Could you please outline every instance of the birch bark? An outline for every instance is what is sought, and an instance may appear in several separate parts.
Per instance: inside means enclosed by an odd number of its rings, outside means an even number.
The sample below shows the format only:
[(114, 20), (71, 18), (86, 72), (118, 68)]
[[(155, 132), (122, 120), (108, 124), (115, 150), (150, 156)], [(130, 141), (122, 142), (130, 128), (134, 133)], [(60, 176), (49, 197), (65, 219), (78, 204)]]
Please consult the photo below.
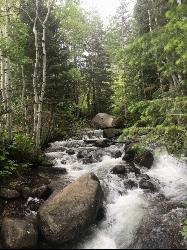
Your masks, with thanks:
[(34, 122), (33, 135), (33, 139), (36, 139), (37, 124), (37, 120), (38, 104), (38, 98), (37, 81), (38, 76), (39, 58), (39, 52), (38, 35), (37, 27), (38, 13), (38, 1), (36, 1), (36, 16), (34, 21), (33, 30), (34, 35), (35, 39), (35, 62), (34, 67), (33, 82), (34, 100)]
[[(12, 111), (12, 88), (10, 72), (10, 60), (7, 56), (5, 59), (5, 89), (7, 104), (7, 129), (8, 141), (11, 142), (12, 140), (12, 128), (13, 124)], [(7, 0), (5, 2), (5, 13), (6, 17), (5, 32), (5, 36), (6, 42), (8, 45), (8, 41), (10, 34), (9, 35), (10, 24), (10, 17), (11, 3)]]
[[(4, 51), (0, 50), (0, 54), (1, 66), (1, 88), (2, 100), (3, 106), (5, 113), (7, 110), (7, 102), (6, 97), (5, 82), (5, 61), (4, 57), (3, 52)], [(4, 31), (0, 30), (0, 36), (3, 37), (3, 32)]]
[[(53, 0), (48, 0), (47, 5), (47, 13), (43, 22), (39, 16), (38, 9), (38, 0), (36, 0), (36, 23), (38, 18), (38, 21), (39, 19), (42, 26), (43, 31), (42, 40), (42, 46), (43, 54), (42, 58), (43, 62), (42, 71), (42, 81), (41, 90), (40, 94), (36, 93), (37, 98), (38, 99), (34, 101), (36, 102), (35, 108), (37, 111), (35, 110), (35, 117), (36, 121), (35, 128), (35, 136), (36, 146), (40, 147), (39, 146), (41, 145), (41, 137), (42, 121), (43, 105), (45, 93), (47, 82), (46, 76), (47, 72), (47, 60), (46, 41), (46, 24), (49, 18), (50, 13), (51, 11), (51, 7), (53, 3)], [(38, 42), (37, 42), (35, 46), (36, 46), (36, 51), (38, 51), (37, 55), (38, 54), (39, 56), (39, 53)], [(36, 24), (35, 26), (35, 37), (36, 37), (37, 32), (36, 28)], [(35, 85), (35, 92), (37, 92), (37, 89)], [(35, 41), (39, 41), (37, 40), (39, 39), (35, 38)]]

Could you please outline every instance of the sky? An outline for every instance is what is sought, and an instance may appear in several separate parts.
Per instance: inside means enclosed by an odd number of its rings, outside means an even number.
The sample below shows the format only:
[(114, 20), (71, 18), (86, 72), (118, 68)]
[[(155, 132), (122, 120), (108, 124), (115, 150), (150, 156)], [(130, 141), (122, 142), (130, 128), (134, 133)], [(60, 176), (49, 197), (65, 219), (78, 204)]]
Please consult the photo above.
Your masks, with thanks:
[[(100, 14), (104, 21), (106, 21), (107, 17), (111, 15), (114, 15), (116, 10), (120, 3), (120, 0), (83, 0), (81, 1), (83, 6), (89, 9), (96, 9)], [(130, 0), (129, 3), (129, 10), (133, 10), (135, 0)]]

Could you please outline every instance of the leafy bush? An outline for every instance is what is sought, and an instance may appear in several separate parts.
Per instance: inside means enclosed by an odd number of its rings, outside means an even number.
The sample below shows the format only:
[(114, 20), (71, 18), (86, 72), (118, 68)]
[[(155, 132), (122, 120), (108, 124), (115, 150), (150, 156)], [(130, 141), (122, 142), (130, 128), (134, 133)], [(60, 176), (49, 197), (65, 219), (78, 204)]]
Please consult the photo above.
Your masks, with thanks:
[(86, 119), (81, 117), (81, 111), (77, 105), (70, 103), (60, 103), (57, 108), (55, 116), (55, 123), (58, 124), (54, 129), (53, 132), (53, 136), (52, 136), (54, 140), (59, 140), (66, 139), (74, 135), (79, 130), (87, 125), (87, 121)]
[(168, 152), (172, 154), (178, 155), (185, 154), (186, 151), (187, 153), (187, 133), (185, 128), (174, 125), (169, 126), (165, 126), (159, 125), (161, 126), (153, 127), (147, 127), (141, 128), (133, 127), (126, 129), (124, 129), (123, 134), (119, 137), (118, 141), (122, 141), (126, 138), (133, 139), (141, 138), (143, 135), (143, 138), (137, 143), (137, 147), (144, 148), (156, 143), (156, 146), (163, 147), (167, 148)]
[[(187, 237), (187, 219), (186, 219), (183, 224), (183, 228), (181, 232), (182, 236)], [(187, 202), (184, 202), (184, 204), (187, 208)]]
[(127, 120), (125, 126), (128, 127), (134, 126), (139, 127), (155, 126), (160, 125), (164, 123), (166, 127), (172, 123), (181, 123), (186, 124), (187, 119), (186, 121), (187, 115), (186, 117), (187, 103), (187, 97), (178, 97), (176, 98), (170, 98), (156, 99), (152, 101), (142, 101), (134, 104), (127, 107)]
[(20, 163), (26, 164), (25, 163), (35, 164), (39, 164), (43, 160), (41, 151), (39, 150), (41, 149), (36, 148), (34, 143), (31, 138), (23, 134), (19, 133), (17, 134), (15, 134), (13, 140), (12, 144), (8, 147), (9, 152), (9, 156), (11, 160), (14, 160)]
[(23, 134), (19, 133), (14, 135), (12, 144), (7, 146), (8, 145), (5, 145), (0, 147), (0, 177), (8, 176), (20, 172), (27, 170), (28, 170), (29, 167), (38, 166), (38, 164), (42, 163), (43, 159), (43, 156), (40, 150), (36, 148), (31, 138)]
[(0, 150), (0, 177), (5, 176), (11, 175), (11, 174), (15, 172), (18, 166), (15, 161), (13, 161), (9, 159), (8, 160), (9, 154), (9, 152), (4, 149), (6, 148), (1, 147)]
[(139, 137), (144, 136), (144, 138), (140, 140), (139, 144), (140, 148), (145, 147), (156, 142), (158, 146), (163, 146), (167, 148), (168, 152), (174, 154), (179, 155), (187, 153), (187, 134), (186, 130), (187, 122), (187, 116), (186, 112), (187, 108), (187, 97), (178, 97), (176, 98), (170, 98), (156, 99), (152, 101), (142, 101), (135, 104), (131, 105), (127, 108), (127, 114), (126, 129), (124, 129), (123, 133), (119, 140), (124, 140), (125, 136), (131, 139)]

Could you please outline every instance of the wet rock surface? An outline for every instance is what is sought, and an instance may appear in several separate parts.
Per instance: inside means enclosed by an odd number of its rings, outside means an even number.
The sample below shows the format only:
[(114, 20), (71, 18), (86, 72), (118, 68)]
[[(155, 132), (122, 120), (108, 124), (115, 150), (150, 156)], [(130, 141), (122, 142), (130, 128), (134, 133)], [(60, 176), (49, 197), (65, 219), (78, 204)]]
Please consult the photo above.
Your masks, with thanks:
[(61, 190), (62, 190), (71, 183), (70, 180), (69, 180), (65, 178), (62, 177), (57, 180), (52, 181), (48, 186), (49, 189), (51, 193)]
[(103, 134), (104, 138), (106, 138), (110, 139), (115, 138), (121, 135), (122, 134), (122, 130), (120, 129), (110, 128), (108, 129), (104, 129)]
[[(31, 176), (4, 184), (0, 183), (0, 188), (7, 188), (16, 191), (21, 195), (15, 199), (0, 198), (0, 229), (4, 218), (13, 218), (26, 221), (31, 218), (40, 226), (42, 232), (45, 227), (46, 233), (41, 234), (36, 247), (40, 249), (54, 249), (57, 244), (60, 249), (82, 249), (115, 248), (119, 249), (138, 248), (154, 249), (169, 248), (182, 248), (186, 246), (180, 232), (183, 221), (187, 216), (185, 207), (181, 207), (181, 200), (185, 199), (186, 176), (185, 167), (180, 168), (181, 163), (176, 162), (168, 156), (161, 163), (156, 156), (154, 167), (153, 162), (154, 158), (152, 152), (148, 150), (138, 158), (132, 146), (136, 141), (126, 140), (124, 149), (124, 144), (112, 139), (103, 139), (103, 131), (88, 131), (70, 140), (52, 143), (46, 151), (46, 156), (49, 160), (40, 167), (38, 171)], [(38, 213), (49, 201), (53, 200), (44, 213), (42, 223), (37, 223)], [(92, 171), (98, 178), (92, 178), (71, 187), (81, 177), (89, 174)], [(104, 206), (100, 206), (101, 202), (93, 202), (98, 197), (102, 197), (100, 189), (104, 192)], [(174, 198), (179, 200), (171, 202)]]
[(76, 152), (72, 149), (68, 149), (67, 151), (66, 149), (66, 153), (70, 155), (74, 155), (75, 153)]
[(99, 210), (102, 206), (103, 194), (99, 181), (95, 175), (91, 173), (92, 174), (87, 174), (81, 177), (76, 181), (69, 185), (61, 191), (57, 192), (48, 199), (42, 206), (39, 211), (39, 227), (42, 234), (46, 240), (57, 245), (65, 243), (71, 241), (75, 240), (81, 234), (96, 220), (97, 214)]
[(0, 188), (0, 198), (2, 198), (8, 200), (15, 199), (20, 197), (20, 193), (16, 190), (5, 188)]
[(149, 190), (155, 192), (159, 190), (157, 184), (152, 180), (147, 180), (146, 178), (142, 178), (139, 183), (139, 187), (144, 190)]
[(146, 150), (141, 156), (136, 159), (136, 163), (137, 163), (141, 166), (145, 167), (149, 169), (152, 167), (154, 161), (154, 157), (152, 152), (148, 150)]
[(138, 188), (138, 183), (136, 181), (129, 179), (130, 180), (126, 180), (124, 183), (124, 185), (126, 189), (130, 189), (130, 190), (134, 188)]
[(32, 196), (32, 192), (31, 188), (27, 187), (23, 187), (22, 190), (22, 195), (24, 199), (27, 199)]
[(182, 208), (171, 209), (168, 213), (162, 214), (161, 214), (157, 211), (153, 212), (156, 214), (149, 214), (146, 219), (142, 222), (141, 227), (138, 231), (136, 237), (135, 242), (137, 243), (131, 248), (136, 249), (186, 249), (187, 246), (183, 237), (181, 233), (180, 232), (182, 227), (182, 223), (185, 219), (187, 216), (187, 210)]
[(113, 158), (117, 158), (116, 159), (121, 157), (122, 156), (122, 152), (119, 150), (112, 152), (111, 155)]
[(105, 148), (110, 146), (110, 141), (106, 139), (104, 140), (98, 140), (95, 142), (95, 146), (101, 148)]
[(127, 176), (128, 170), (128, 166), (126, 165), (118, 165), (114, 167), (111, 171), (112, 174), (121, 175)]
[(125, 153), (125, 156), (123, 158), (124, 161), (129, 162), (133, 162), (136, 154), (136, 151), (134, 149), (128, 148)]
[(104, 113), (100, 113), (98, 114), (93, 118), (92, 122), (97, 128), (101, 129), (110, 128), (114, 127), (113, 120), (114, 122), (114, 117), (108, 114)]
[(40, 168), (39, 166), (39, 172), (41, 173), (45, 173), (51, 175), (58, 175), (63, 174), (61, 175), (67, 174), (67, 169), (65, 168), (54, 167), (56, 168), (52, 167), (45, 167), (41, 166)]
[(43, 185), (37, 188), (34, 188), (32, 192), (32, 196), (35, 197), (42, 199), (46, 199), (48, 198), (50, 194), (49, 189), (47, 185)]
[(2, 223), (1, 236), (3, 244), (3, 247), (11, 249), (28, 249), (33, 248), (37, 246), (38, 238), (38, 231), (36, 226), (31, 222), (27, 220), (22, 220), (13, 218), (5, 218)]

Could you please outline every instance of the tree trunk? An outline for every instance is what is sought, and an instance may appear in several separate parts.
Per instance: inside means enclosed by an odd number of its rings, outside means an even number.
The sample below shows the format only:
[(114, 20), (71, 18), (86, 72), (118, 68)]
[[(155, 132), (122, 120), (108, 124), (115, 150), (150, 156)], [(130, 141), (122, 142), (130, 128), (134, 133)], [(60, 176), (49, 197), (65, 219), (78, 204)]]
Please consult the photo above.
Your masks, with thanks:
[(13, 124), (12, 117), (12, 91), (10, 79), (10, 61), (7, 57), (5, 60), (5, 85), (7, 101), (7, 112), (8, 110), (7, 117), (7, 127), (8, 141), (11, 142), (12, 140), (12, 128)]
[(173, 81), (174, 87), (177, 87), (179, 82), (178, 81), (178, 80), (175, 74), (171, 74), (173, 75), (171, 76)]
[(22, 64), (21, 68), (22, 76), (22, 103), (24, 107), (25, 99), (26, 87), (25, 76), (24, 71), (24, 67)]
[(25, 132), (28, 136), (29, 134), (29, 128), (28, 123), (29, 125), (28, 116), (28, 96), (26, 96), (26, 84), (24, 71), (24, 67), (22, 64), (21, 68), (22, 74), (22, 98), (21, 96), (22, 100), (22, 105), (24, 117), (24, 122)]
[[(38, 0), (36, 0), (36, 15), (37, 17), (40, 21), (42, 25), (43, 31), (42, 40), (43, 58), (43, 64), (42, 81), (41, 92), (39, 97), (38, 98), (38, 103), (37, 108), (38, 108), (37, 112), (37, 116), (36, 135), (36, 145), (37, 147), (41, 146), (41, 136), (42, 122), (43, 104), (44, 100), (45, 92), (47, 81), (46, 82), (47, 68), (47, 60), (46, 41), (46, 24), (48, 20), (50, 14), (51, 8), (51, 6), (53, 2), (53, 0), (48, 0), (47, 5), (48, 10), (45, 18), (43, 22), (41, 20), (38, 14)], [(36, 49), (38, 47), (37, 43), (36, 45)]]
[[(33, 135), (33, 139), (36, 140), (36, 135), (38, 119), (37, 120), (38, 106), (38, 100), (39, 102), (37, 87), (38, 70), (39, 64), (39, 52), (38, 35), (37, 27), (37, 22), (38, 18), (37, 13), (38, 9), (37, 11), (36, 9), (36, 16), (34, 22), (33, 31), (35, 39), (35, 63), (34, 67), (33, 82), (34, 100), (34, 122)], [(37, 10), (38, 6), (36, 6), (36, 8)]]
[(38, 113), (38, 122), (37, 126), (36, 141), (36, 145), (39, 146), (41, 145), (41, 136), (42, 122), (43, 104), (45, 94), (46, 84), (46, 74), (47, 60), (46, 43), (46, 27), (44, 23), (42, 24), (43, 30), (42, 42), (43, 54), (43, 71), (42, 76), (43, 74), (43, 80), (42, 85), (41, 94), (39, 98)]
[[(5, 61), (2, 50), (0, 50), (0, 54), (1, 66), (1, 86), (2, 100), (4, 111), (7, 111), (7, 102), (6, 97), (5, 82)], [(1, 37), (3, 36), (3, 32), (1, 30)]]
[(151, 12), (152, 11), (148, 10), (148, 14), (149, 22), (149, 28), (150, 32), (152, 32), (152, 28), (151, 17)]
[[(12, 140), (12, 128), (13, 124), (12, 113), (12, 87), (10, 75), (10, 60), (7, 56), (7, 58), (5, 58), (5, 88), (7, 104), (7, 111), (8, 109), (7, 118), (7, 127), (8, 141), (11, 142)], [(6, 0), (5, 3), (6, 24), (5, 27), (5, 36), (7, 44), (8, 44), (8, 40), (10, 35), (9, 33), (10, 23), (10, 6), (8, 0)]]

